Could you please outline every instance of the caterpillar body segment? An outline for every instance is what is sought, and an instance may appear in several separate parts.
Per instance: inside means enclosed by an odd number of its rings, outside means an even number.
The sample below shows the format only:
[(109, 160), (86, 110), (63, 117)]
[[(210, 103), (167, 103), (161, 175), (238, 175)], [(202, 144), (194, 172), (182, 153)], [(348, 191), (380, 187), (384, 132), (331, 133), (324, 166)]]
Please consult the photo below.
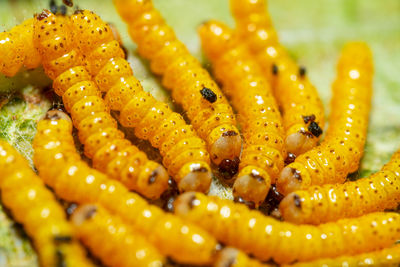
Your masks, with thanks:
[(87, 260), (85, 250), (81, 247), (76, 239), (73, 227), (67, 220), (64, 210), (37, 175), (33, 171), (26, 160), (10, 145), (4, 141), (0, 141), (0, 186), (2, 203), (8, 208), (16, 221), (22, 224), (26, 232), (30, 236), (39, 256), (39, 260), (42, 266), (93, 266), (88, 258)]
[[(363, 150), (366, 138), (372, 91), (372, 84), (373, 66), (371, 52), (366, 44), (359, 42), (353, 42), (346, 45), (343, 50), (338, 65), (338, 75), (332, 87), (333, 95), (331, 102), (331, 108), (330, 125), (325, 138), (321, 145), (297, 157), (294, 163), (290, 164), (284, 168), (277, 182), (278, 189), (285, 195), (293, 191), (306, 189), (311, 185), (317, 185), (343, 183), (349, 173), (356, 171), (363, 153)], [(370, 77), (363, 79), (359, 77)]]
[[(124, 53), (108, 29), (108, 25), (92, 12), (82, 10), (71, 17), (76, 38), (80, 40), (78, 46), (81, 53), (85, 55), (85, 65), (101, 90), (107, 92), (105, 98), (106, 106), (120, 112), (119, 121), (124, 127), (134, 127), (136, 136), (142, 139), (149, 140), (153, 146), (159, 149), (163, 158), (163, 163), (167, 168), (169, 173), (176, 181), (181, 191), (198, 191), (207, 192), (211, 182), (211, 173), (209, 156), (204, 142), (197, 135), (192, 128), (187, 125), (182, 117), (170, 109), (167, 104), (158, 101), (150, 94), (144, 91), (139, 81), (134, 77), (128, 62), (124, 58)], [(99, 107), (100, 111), (104, 107)]]
[(140, 193), (148, 198), (156, 199), (168, 188), (168, 174), (161, 165), (148, 159), (146, 155), (124, 138), (124, 134), (117, 129), (117, 122), (109, 113), (109, 108), (101, 97), (101, 92), (84, 66), (84, 60), (71, 38), (73, 27), (69, 18), (54, 15), (48, 11), (44, 11), (36, 17), (34, 24), (34, 43), (41, 55), (45, 72), (53, 79), (53, 86), (56, 93), (62, 97), (67, 111), (71, 113), (74, 125), (78, 130), (78, 137), (84, 145), (85, 155), (92, 159), (94, 167), (104, 172), (109, 173), (112, 178), (122, 181), (131, 189)]
[[(315, 88), (310, 82), (306, 75), (305, 69), (297, 66), (279, 42), (277, 34), (272, 25), (270, 17), (267, 11), (267, 5), (265, 0), (258, 0), (254, 1), (244, 0), (230, 0), (231, 10), (235, 20), (238, 34), (246, 43), (268, 78), (273, 89), (278, 103), (282, 111), (283, 123), (286, 130), (286, 142), (287, 151), (292, 154), (299, 155), (313, 148), (317, 143), (322, 133), (322, 129), (324, 125), (324, 113), (322, 103)], [(312, 117), (313, 120), (304, 119), (304, 117)]]
[(34, 157), (34, 162), (42, 179), (53, 189), (58, 196), (66, 200), (80, 204), (89, 203), (98, 203), (112, 213), (118, 216), (147, 238), (163, 255), (168, 256), (180, 263), (204, 265), (213, 263), (217, 245), (216, 240), (204, 230), (174, 215), (166, 213), (156, 206), (150, 205), (138, 195), (129, 191), (120, 182), (110, 179), (105, 175), (91, 168), (80, 160), (73, 143), (70, 138), (64, 137), (71, 134), (72, 124), (64, 119), (62, 115), (50, 117), (50, 120), (43, 120), (38, 123), (38, 130), (33, 144), (35, 152)]
[(284, 267), (292, 266), (293, 267), (339, 267), (346, 266), (350, 267), (367, 266), (374, 266), (395, 267), (400, 264), (400, 245), (396, 245), (392, 247), (367, 253), (364, 253), (352, 256), (342, 256), (334, 258), (330, 258), (322, 259), (317, 260), (308, 262), (300, 262), (292, 265), (288, 265)]
[(71, 219), (75, 225), (77, 230), (77, 235), (88, 248), (108, 266), (144, 266), (159, 267), (163, 266), (165, 259), (141, 234), (135, 231), (118, 217), (109, 213), (108, 211), (99, 205), (86, 204), (79, 207), (75, 210)]
[(174, 209), (176, 214), (200, 226), (211, 233), (220, 241), (229, 246), (233, 246), (248, 254), (253, 255), (260, 260), (264, 261), (272, 259), (278, 264), (291, 263), (295, 261), (307, 261), (327, 257), (336, 257), (345, 253), (352, 255), (384, 248), (391, 246), (400, 235), (400, 215), (396, 213), (373, 213), (354, 219), (343, 219), (333, 223), (322, 224), (318, 226), (306, 225), (295, 225), (290, 223), (277, 221), (263, 215), (259, 211), (250, 210), (244, 205), (238, 204), (215, 197), (207, 196), (200, 193), (189, 192), (181, 195), (175, 200)]
[[(144, 58), (149, 59), (152, 70), (157, 74), (162, 75), (162, 82), (164, 86), (172, 91), (172, 96), (176, 102), (182, 106), (196, 131), (201, 138), (206, 141), (208, 151), (213, 162), (217, 165), (222, 164), (232, 170), (236, 170), (241, 148), (241, 140), (233, 112), (226, 99), (208, 73), (194, 57), (190, 54), (185, 46), (176, 37), (174, 32), (165, 22), (159, 12), (155, 9), (150, 1), (143, 2), (134, 0), (129, 1), (115, 0), (114, 3), (122, 18), (128, 25), (128, 30), (132, 38), (138, 45), (138, 51)], [(132, 7), (137, 5), (137, 9), (130, 14), (123, 10), (125, 6)], [(204, 94), (204, 88), (212, 92), (211, 98)]]
[(223, 85), (223, 90), (231, 99), (233, 107), (237, 110), (241, 125), (245, 143), (243, 148), (239, 170), (238, 177), (233, 186), (233, 193), (235, 197), (240, 197), (247, 201), (253, 201), (257, 207), (263, 201), (268, 193), (272, 181), (274, 183), (284, 165), (286, 154), (284, 142), (284, 133), (278, 107), (269, 86), (257, 64), (244, 46), (239, 44), (231, 29), (218, 21), (211, 21), (202, 25), (199, 30), (201, 42), (206, 54), (210, 59), (213, 65), (214, 71)]
[(217, 259), (214, 265), (214, 267), (227, 267), (225, 266), (234, 267), (270, 267), (273, 265), (265, 264), (264, 264), (256, 260), (251, 258), (241, 251), (235, 248), (231, 247), (227, 247), (220, 251), (217, 258)]
[(378, 172), (367, 178), (363, 178), (353, 182), (350, 181), (343, 184), (332, 185), (314, 186), (306, 190), (295, 191), (286, 196), (282, 201), (280, 205), (280, 210), (283, 217), (286, 221), (297, 223), (317, 224), (336, 220), (341, 218), (356, 217), (373, 212), (396, 208), (400, 202), (400, 195), (399, 191), (400, 187), (400, 153), (396, 152), (388, 163)]

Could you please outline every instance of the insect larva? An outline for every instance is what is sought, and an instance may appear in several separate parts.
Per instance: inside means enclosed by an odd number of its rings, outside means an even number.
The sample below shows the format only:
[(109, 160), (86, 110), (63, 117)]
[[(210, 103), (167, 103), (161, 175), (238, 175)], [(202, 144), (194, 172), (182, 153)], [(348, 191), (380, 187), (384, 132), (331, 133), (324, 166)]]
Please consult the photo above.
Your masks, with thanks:
[(77, 208), (74, 212), (71, 219), (76, 227), (78, 237), (91, 251), (95, 255), (101, 259), (108, 266), (144, 266), (159, 267), (163, 266), (165, 259), (141, 234), (135, 231), (118, 217), (110, 214), (102, 206), (87, 204)]
[(400, 263), (400, 245), (396, 245), (392, 247), (368, 253), (361, 254), (352, 256), (343, 256), (335, 258), (323, 259), (318, 260), (309, 262), (302, 262), (295, 264), (287, 266), (285, 267), (340, 267), (345, 266), (349, 267), (368, 266), (373, 266), (398, 267)]
[(254, 210), (249, 210), (246, 206), (216, 197), (208, 196), (200, 193), (189, 192), (179, 195), (174, 204), (174, 213), (202, 227), (226, 245), (241, 249), (245, 253), (250, 254), (263, 261), (271, 259), (280, 264), (296, 261), (304, 261), (327, 257), (334, 257), (346, 253), (350, 255), (376, 250), (391, 246), (400, 236), (400, 214), (394, 213), (373, 213), (354, 219), (343, 219), (333, 223), (322, 224), (318, 226), (306, 225), (295, 225), (290, 223), (277, 221)]
[(37, 133), (34, 140), (34, 163), (45, 183), (53, 189), (58, 196), (68, 201), (79, 203), (98, 203), (104, 207), (110, 212), (119, 216), (139, 232), (146, 236), (147, 240), (157, 248), (162, 254), (170, 257), (176, 261), (182, 263), (204, 265), (213, 262), (217, 247), (217, 241), (205, 231), (190, 223), (185, 221), (170, 213), (166, 213), (156, 206), (150, 205), (138, 195), (129, 191), (118, 181), (109, 179), (103, 174), (89, 167), (79, 159), (71, 135), (72, 123), (62, 118), (66, 116), (61, 112), (57, 110), (58, 116), (49, 116), (47, 120), (39, 121)]
[(348, 182), (343, 184), (333, 185), (314, 186), (306, 190), (295, 191), (286, 196), (282, 201), (280, 205), (280, 210), (282, 215), (285, 220), (296, 223), (304, 223), (317, 224), (329, 221), (334, 221), (340, 218), (349, 217), (354, 217), (373, 212), (396, 208), (400, 201), (400, 151), (393, 155), (391, 160), (378, 172), (367, 178), (359, 179), (353, 182)]
[(44, 11), (36, 17), (34, 25), (34, 41), (42, 57), (45, 71), (54, 81), (53, 85), (55, 92), (63, 98), (66, 110), (70, 112), (75, 126), (78, 130), (78, 136), (85, 148), (85, 155), (93, 160), (93, 166), (117, 180), (123, 181), (125, 185), (147, 197), (153, 199), (158, 198), (168, 188), (168, 174), (161, 165), (148, 159), (146, 155), (124, 138), (124, 134), (117, 129), (117, 123), (110, 114), (109, 109), (103, 100), (99, 89), (83, 65), (83, 60), (76, 48), (76, 44), (72, 40), (72, 26), (68, 17), (56, 16), (48, 11)]
[(231, 99), (233, 107), (237, 110), (245, 143), (242, 151), (238, 177), (233, 186), (233, 193), (236, 198), (240, 197), (247, 201), (253, 201), (257, 207), (264, 200), (269, 190), (271, 181), (274, 183), (284, 165), (285, 152), (284, 141), (284, 133), (278, 107), (267, 82), (257, 64), (244, 46), (238, 43), (231, 29), (222, 23), (215, 21), (211, 21), (202, 25), (199, 30), (199, 34), (204, 51), (211, 61), (214, 71), (219, 78), (223, 85), (223, 90)]
[(23, 225), (27, 233), (32, 239), (32, 241), (38, 252), (41, 266), (93, 266), (86, 257), (84, 250), (75, 239), (75, 234), (72, 225), (67, 221), (64, 210), (40, 179), (33, 171), (26, 160), (11, 146), (7, 143), (0, 140), (0, 186), (2, 202), (11, 212), (15, 220)]
[[(272, 25), (269, 15), (266, 10), (266, 0), (231, 0), (230, 3), (232, 12), (236, 22), (238, 33), (253, 53), (255, 58), (265, 72), (265, 74), (269, 79), (275, 94), (277, 101), (283, 112), (283, 121), (286, 131), (286, 143), (287, 151), (293, 154), (298, 155), (303, 153), (309, 150), (316, 145), (321, 134), (324, 123), (324, 116), (323, 107), (317, 91), (305, 75), (304, 68), (299, 68), (284, 49), (279, 43), (277, 35)], [(312, 121), (306, 120), (302, 117), (314, 116)]]
[[(129, 32), (132, 38), (138, 45), (138, 51), (145, 58), (150, 60), (150, 64), (157, 74), (163, 74), (162, 82), (165, 87), (171, 89), (173, 99), (182, 106), (196, 131), (201, 138), (206, 141), (208, 151), (211, 156), (211, 160), (217, 165), (221, 164), (230, 169), (237, 169), (237, 162), (241, 149), (241, 140), (233, 112), (226, 99), (208, 73), (176, 37), (172, 29), (165, 22), (150, 1), (144, 1), (134, 0), (130, 1), (117, 0), (113, 1), (123, 19), (128, 23)], [(211, 103), (201, 95), (201, 91), (204, 87), (211, 90), (217, 95), (217, 100)], [(126, 11), (128, 6), (138, 8), (130, 14)], [(144, 19), (144, 14), (151, 14)]]
[(254, 259), (249, 258), (246, 254), (235, 248), (230, 247), (226, 247), (218, 253), (218, 256), (216, 261), (214, 265), (214, 267), (271, 267), (272, 265), (267, 264), (263, 264), (258, 261)]
[[(124, 58), (124, 54), (105, 22), (93, 12), (82, 10), (71, 17), (74, 28), (75, 38), (79, 43), (80, 52), (86, 56), (85, 64), (101, 90), (107, 92), (105, 97), (106, 103), (110, 108), (120, 112), (119, 121), (124, 127), (134, 127), (136, 136), (142, 139), (149, 140), (153, 146), (159, 149), (163, 158), (163, 163), (177, 183), (180, 191), (208, 191), (211, 181), (210, 161), (205, 142), (198, 137), (191, 127), (186, 124), (182, 116), (172, 111), (165, 103), (158, 101), (148, 93), (144, 91), (139, 81), (134, 77), (128, 62)], [(107, 107), (100, 106), (97, 111), (102, 111)]]
[[(357, 170), (362, 153), (366, 137), (372, 90), (371, 78), (373, 74), (372, 57), (370, 50), (366, 44), (358, 42), (354, 42), (346, 45), (343, 50), (338, 65), (338, 73), (337, 78), (332, 87), (333, 95), (331, 102), (331, 106), (330, 125), (325, 138), (321, 145), (297, 157), (295, 161), (284, 168), (277, 182), (278, 190), (286, 195), (292, 191), (306, 189), (311, 185), (318, 185), (340, 183), (344, 182), (348, 174)], [(353, 77), (351, 73), (358, 73), (357, 77)], [(369, 77), (365, 79), (360, 79), (360, 77)]]

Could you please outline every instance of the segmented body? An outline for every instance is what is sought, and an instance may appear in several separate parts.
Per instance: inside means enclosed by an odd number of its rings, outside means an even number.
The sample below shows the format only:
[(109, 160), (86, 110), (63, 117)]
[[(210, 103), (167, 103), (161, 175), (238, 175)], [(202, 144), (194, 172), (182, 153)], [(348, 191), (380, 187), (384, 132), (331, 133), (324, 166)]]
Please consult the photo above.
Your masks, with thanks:
[(124, 53), (115, 39), (107, 24), (98, 16), (92, 12), (82, 10), (71, 17), (74, 30), (74, 38), (79, 44), (80, 51), (85, 57), (84, 64), (101, 90), (107, 93), (105, 97), (107, 107), (120, 112), (119, 120), (124, 127), (135, 127), (135, 135), (142, 139), (149, 140), (154, 147), (158, 148), (163, 158), (163, 163), (177, 183), (180, 191), (198, 191), (207, 192), (211, 182), (211, 176), (210, 161), (205, 142), (199, 138), (191, 126), (187, 125), (182, 116), (172, 111), (167, 104), (156, 100), (153, 96), (144, 91), (140, 83), (134, 76), (128, 62), (124, 58)]
[(372, 91), (373, 62), (371, 52), (366, 44), (359, 42), (354, 42), (346, 45), (343, 50), (337, 66), (337, 77), (332, 86), (333, 96), (331, 102), (331, 107), (330, 124), (325, 138), (321, 145), (296, 158), (295, 162), (290, 164), (284, 168), (277, 182), (278, 190), (285, 194), (301, 189), (306, 189), (311, 185), (317, 185), (343, 183), (348, 174), (357, 170), (362, 156), (366, 138)]
[(258, 206), (265, 198), (269, 191), (271, 180), (274, 184), (284, 164), (286, 154), (284, 142), (284, 132), (278, 107), (269, 86), (257, 64), (244, 46), (239, 44), (231, 29), (220, 22), (211, 21), (200, 26), (199, 33), (204, 51), (212, 63), (215, 76), (222, 82), (224, 91), (231, 99), (233, 107), (238, 111), (238, 116), (245, 143), (242, 151), (238, 177), (233, 186), (233, 193), (235, 197), (240, 197), (247, 201), (252, 201)]
[(310, 262), (298, 263), (289, 266), (294, 267), (341, 267), (345, 266), (349, 267), (368, 266), (394, 267), (398, 267), (400, 263), (400, 244), (392, 247), (368, 253), (364, 253), (359, 255), (351, 256), (343, 256), (335, 258), (326, 259), (322, 259)]
[(353, 219), (343, 219), (333, 223), (322, 224), (318, 226), (306, 225), (295, 225), (290, 223), (277, 221), (264, 215), (257, 211), (249, 210), (246, 206), (216, 197), (208, 196), (199, 193), (190, 192), (180, 195), (175, 201), (175, 213), (180, 216), (204, 228), (226, 245), (236, 247), (251, 255), (263, 261), (272, 259), (279, 264), (311, 260), (319, 258), (340, 256), (345, 253), (352, 255), (384, 248), (392, 245), (400, 236), (400, 214), (394, 213), (374, 213)]
[(95, 255), (108, 266), (130, 267), (137, 266), (160, 267), (164, 265), (165, 259), (141, 234), (135, 231), (118, 217), (109, 213), (108, 211), (99, 205), (93, 205), (87, 204), (79, 207), (73, 212), (72, 219), (76, 227), (77, 235), (80, 239), (91, 251)]
[(282, 201), (280, 205), (280, 210), (282, 215), (285, 220), (297, 223), (305, 223), (318, 224), (324, 222), (336, 220), (340, 218), (354, 217), (373, 212), (396, 208), (400, 202), (400, 150), (394, 154), (389, 162), (378, 172), (367, 178), (358, 179), (357, 181), (349, 182), (343, 184), (318, 186), (312, 187), (306, 190), (295, 191), (286, 196)]
[(265, 72), (275, 93), (275, 96), (282, 111), (283, 123), (286, 130), (286, 144), (288, 152), (298, 155), (308, 151), (316, 145), (322, 133), (322, 129), (324, 125), (324, 112), (322, 104), (317, 91), (306, 76), (305, 68), (299, 68), (282, 46), (279, 43), (277, 34), (272, 25), (270, 17), (266, 10), (267, 8), (266, 0), (230, 0), (232, 13), (235, 19), (238, 33), (253, 53), (255, 58)]
[(38, 253), (41, 265), (44, 266), (93, 266), (87, 258), (85, 251), (79, 244), (75, 237), (75, 233), (71, 224), (67, 221), (65, 213), (62, 207), (37, 175), (33, 172), (28, 163), (14, 148), (4, 141), (0, 141), (0, 186), (2, 203), (8, 208), (16, 221), (22, 224), (26, 232), (31, 239)]
[(227, 247), (222, 250), (218, 255), (216, 262), (215, 261), (214, 267), (272, 267), (272, 265), (267, 264), (263, 264), (258, 261), (254, 259), (249, 258), (246, 254), (235, 248), (229, 247)]
[(71, 36), (72, 28), (69, 18), (55, 15), (47, 11), (45, 11), (36, 17), (34, 25), (34, 42), (42, 57), (44, 69), (50, 78), (54, 80), (53, 86), (56, 93), (62, 97), (66, 110), (70, 112), (75, 126), (78, 130), (78, 137), (85, 147), (84, 151), (86, 156), (92, 159), (94, 167), (107, 174), (112, 178), (122, 182), (131, 189), (136, 191), (149, 198), (158, 198), (166, 189), (168, 185), (168, 174), (161, 165), (148, 159), (145, 153), (141, 151), (129, 141), (124, 138), (124, 134), (118, 130), (116, 121), (110, 114), (109, 109), (101, 97), (101, 92), (83, 65), (83, 61)]
[(171, 214), (166, 213), (156, 206), (150, 205), (138, 195), (129, 191), (122, 184), (117, 181), (109, 179), (103, 174), (89, 167), (79, 159), (71, 135), (72, 126), (69, 121), (57, 119), (63, 116), (53, 116), (53, 120), (43, 120), (38, 123), (38, 130), (33, 143), (35, 152), (34, 157), (34, 162), (42, 179), (53, 189), (58, 196), (66, 200), (77, 203), (98, 203), (114, 214), (119, 216), (147, 238), (163, 255), (169, 256), (177, 262), (191, 264), (209, 264), (213, 261), (217, 243), (215, 239), (202, 229)]
[[(162, 82), (165, 87), (171, 90), (173, 99), (183, 107), (194, 128), (202, 139), (206, 141), (208, 150), (214, 163), (218, 165), (222, 164), (228, 170), (237, 168), (236, 158), (240, 156), (241, 146), (241, 139), (236, 124), (236, 119), (229, 104), (217, 85), (212, 79), (209, 74), (201, 65), (199, 61), (192, 56), (182, 42), (177, 39), (172, 28), (167, 25), (161, 15), (153, 6), (151, 1), (133, 0), (114, 0), (115, 5), (121, 16), (128, 24), (128, 30), (132, 38), (138, 45), (138, 51), (141, 56), (150, 60), (151, 68), (155, 73), (163, 76)], [(212, 92), (212, 98), (202, 94), (204, 90)]]
[(29, 19), (18, 25), (14, 27), (9, 31), (0, 32), (0, 73), (1, 73), (7, 76), (13, 76), (24, 66), (29, 69), (33, 69), (38, 67), (41, 63), (41, 58), (38, 52), (35, 48), (32, 40), (33, 36), (33, 25), (34, 19)]

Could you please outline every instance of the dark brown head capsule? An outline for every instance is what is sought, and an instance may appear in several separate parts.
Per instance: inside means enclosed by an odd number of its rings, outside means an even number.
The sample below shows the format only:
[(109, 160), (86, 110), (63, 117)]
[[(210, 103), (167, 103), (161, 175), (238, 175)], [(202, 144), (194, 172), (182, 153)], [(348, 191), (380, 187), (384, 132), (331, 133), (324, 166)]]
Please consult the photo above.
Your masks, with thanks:
[(49, 17), (51, 13), (50, 12), (49, 10), (44, 9), (41, 13), (36, 15), (36, 17), (39, 21)]
[(304, 77), (306, 74), (306, 68), (304, 66), (300, 66), (299, 69), (299, 75), (300, 77)]
[(63, 3), (67, 6), (72, 7), (73, 5), (73, 1), (71, 0), (63, 0)]
[(58, 7), (55, 2), (55, 0), (50, 0), (49, 5), (50, 11), (54, 14), (56, 14), (58, 11)]
[(319, 137), (323, 132), (323, 131), (316, 122), (312, 121), (308, 127), (308, 129), (314, 136)]
[(300, 171), (296, 170), (298, 169), (292, 168), (291, 167), (291, 171), (294, 178), (301, 182), (302, 181), (302, 177), (301, 176)]
[(302, 115), (304, 122), (305, 123), (311, 122), (315, 121), (316, 118), (314, 114), (309, 115), (303, 116)]
[(224, 177), (226, 180), (230, 180), (238, 171), (240, 161), (237, 157), (233, 159), (226, 159), (222, 160), (218, 167), (219, 171)]
[(211, 89), (204, 87), (200, 92), (203, 98), (208, 101), (208, 102), (213, 103), (217, 100), (217, 96)]
[(255, 209), (256, 206), (254, 202), (252, 201), (247, 201), (245, 200), (241, 197), (235, 197), (234, 200), (234, 202), (246, 205), (249, 209)]
[(285, 164), (287, 165), (294, 162), (296, 158), (296, 155), (292, 153), (288, 152), (287, 156), (285, 160)]
[(277, 75), (279, 71), (278, 66), (274, 64), (272, 66), (272, 71), (273, 75)]

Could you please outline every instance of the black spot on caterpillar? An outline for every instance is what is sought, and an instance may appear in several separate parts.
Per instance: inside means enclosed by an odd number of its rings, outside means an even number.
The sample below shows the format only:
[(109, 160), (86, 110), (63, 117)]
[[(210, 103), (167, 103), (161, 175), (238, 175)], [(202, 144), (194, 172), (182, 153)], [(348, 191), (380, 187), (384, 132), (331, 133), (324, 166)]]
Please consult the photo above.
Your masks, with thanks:
[(213, 103), (217, 100), (217, 96), (211, 89), (204, 87), (204, 88), (200, 90), (200, 92), (203, 98), (208, 101), (208, 102)]

